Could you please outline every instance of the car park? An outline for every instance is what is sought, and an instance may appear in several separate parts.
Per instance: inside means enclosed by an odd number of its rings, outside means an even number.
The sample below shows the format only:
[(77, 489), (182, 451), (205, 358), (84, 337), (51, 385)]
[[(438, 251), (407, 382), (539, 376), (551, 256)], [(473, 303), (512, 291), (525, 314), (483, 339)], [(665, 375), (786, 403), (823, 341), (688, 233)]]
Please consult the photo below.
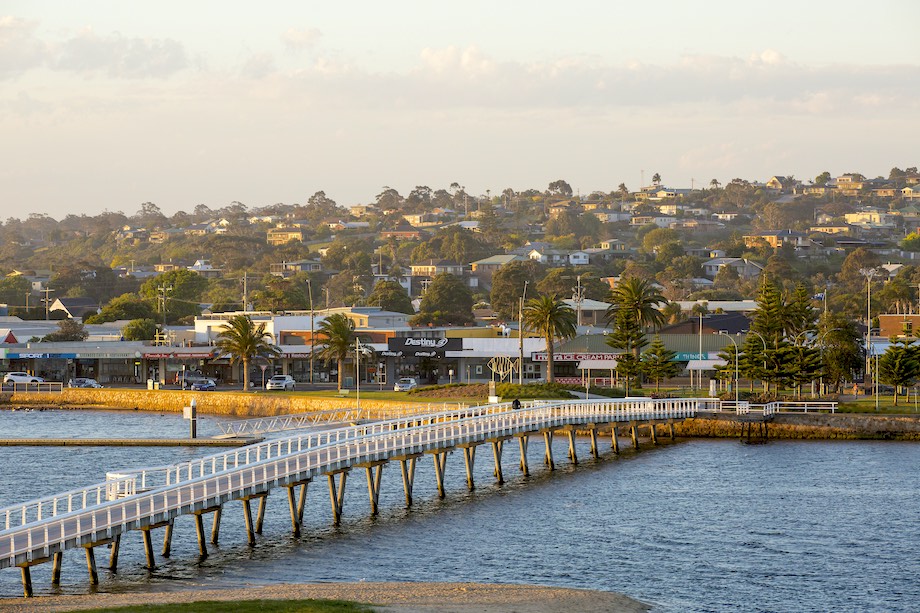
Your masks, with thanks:
[(216, 382), (211, 379), (207, 379), (204, 381), (198, 381), (192, 384), (191, 385), (191, 391), (216, 391)]
[(28, 383), (42, 383), (46, 381), (42, 377), (31, 375), (25, 372), (9, 372), (4, 375), (3, 380), (3, 384)]
[(278, 390), (291, 391), (295, 389), (295, 381), (291, 375), (273, 375), (266, 384), (266, 390)]
[(400, 392), (401, 391), (410, 391), (418, 386), (416, 379), (411, 377), (404, 377), (399, 379), (394, 386), (394, 391)]
[(74, 388), (99, 388), (103, 387), (99, 382), (92, 378), (77, 377), (70, 380), (67, 387)]

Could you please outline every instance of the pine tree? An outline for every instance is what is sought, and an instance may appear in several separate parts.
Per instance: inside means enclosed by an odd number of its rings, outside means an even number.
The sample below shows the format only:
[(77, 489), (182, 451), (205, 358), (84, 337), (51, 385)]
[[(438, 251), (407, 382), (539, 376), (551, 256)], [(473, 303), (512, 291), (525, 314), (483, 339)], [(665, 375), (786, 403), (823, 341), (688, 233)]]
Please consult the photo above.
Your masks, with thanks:
[(911, 386), (920, 376), (920, 347), (914, 346), (914, 338), (904, 338), (895, 341), (878, 360), (878, 375), (880, 381), (895, 386), (894, 401), (894, 406), (898, 405), (898, 392), (901, 386)]
[(660, 384), (661, 380), (676, 376), (680, 370), (679, 365), (673, 361), (677, 353), (667, 349), (660, 337), (656, 336), (648, 350), (642, 356), (642, 371), (649, 378), (654, 379), (656, 392), (660, 390)]

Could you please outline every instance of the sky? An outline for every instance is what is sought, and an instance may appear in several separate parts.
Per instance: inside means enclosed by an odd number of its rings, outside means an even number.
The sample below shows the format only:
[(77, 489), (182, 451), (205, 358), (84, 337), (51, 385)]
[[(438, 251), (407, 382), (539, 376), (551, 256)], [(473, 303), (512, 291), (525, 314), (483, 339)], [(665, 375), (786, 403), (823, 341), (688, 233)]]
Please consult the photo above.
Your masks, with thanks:
[(0, 2), (0, 218), (137, 211), (144, 202), (154, 202), (167, 215), (203, 204), (216, 209), (237, 201), (249, 207), (302, 203), (319, 190), (342, 206), (372, 202), (388, 186), (406, 196), (416, 185), (445, 190), (455, 181), (473, 195), (545, 188), (561, 178), (580, 194), (614, 191), (621, 182), (634, 191), (658, 172), (665, 186), (681, 188), (740, 178), (764, 181), (777, 174), (810, 180), (823, 171), (887, 176), (892, 167), (920, 166), (920, 4), (916, 0), (739, 2), (735, 0), (614, 2), (607, 0), (433, 2), (429, 1), (271, 2), (161, 0), (157, 2), (4, 0)]

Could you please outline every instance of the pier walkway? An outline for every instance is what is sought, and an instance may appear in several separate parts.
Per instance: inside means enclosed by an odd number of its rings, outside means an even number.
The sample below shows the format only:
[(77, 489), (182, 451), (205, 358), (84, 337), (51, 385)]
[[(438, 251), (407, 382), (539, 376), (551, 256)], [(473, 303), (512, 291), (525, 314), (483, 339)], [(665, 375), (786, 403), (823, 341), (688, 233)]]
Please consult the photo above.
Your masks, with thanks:
[[(52, 583), (59, 583), (63, 550), (84, 548), (91, 584), (99, 583), (93, 547), (111, 543), (110, 569), (116, 568), (121, 536), (131, 530), (141, 531), (148, 568), (155, 568), (151, 529), (165, 527), (163, 553), (168, 556), (174, 520), (183, 515), (193, 515), (201, 558), (208, 554), (202, 516), (212, 512), (214, 519), (210, 542), (217, 543), (221, 513), (226, 502), (242, 500), (248, 544), (255, 545), (255, 534), (261, 532), (267, 495), (275, 488), (283, 488), (288, 499), (293, 533), (300, 534), (308, 483), (322, 476), (327, 478), (334, 522), (340, 523), (347, 474), (353, 469), (365, 469), (372, 514), (376, 514), (382, 467), (392, 461), (399, 461), (407, 507), (412, 505), (416, 460), (426, 454), (433, 456), (438, 495), (445, 497), (443, 478), (448, 452), (462, 448), (469, 488), (473, 489), (473, 467), (477, 446), (489, 444), (493, 452), (496, 480), (502, 482), (502, 452), (504, 443), (517, 438), (520, 449), (519, 469), (528, 475), (527, 452), (529, 436), (542, 436), (545, 443), (544, 464), (553, 470), (553, 434), (568, 435), (568, 458), (576, 464), (575, 430), (590, 433), (592, 455), (598, 456), (598, 433), (607, 430), (613, 450), (619, 453), (618, 428), (627, 428), (634, 447), (639, 447), (639, 427), (647, 427), (652, 442), (657, 442), (657, 425), (669, 425), (673, 437), (673, 423), (719, 407), (718, 399), (623, 399), (526, 402), (519, 411), (504, 403), (393, 419), (271, 440), (172, 465), (109, 474), (105, 483), (0, 509), (0, 568), (20, 567), (25, 595), (32, 595), (30, 566), (52, 560)], [(259, 501), (258, 516), (254, 523), (249, 503)]]

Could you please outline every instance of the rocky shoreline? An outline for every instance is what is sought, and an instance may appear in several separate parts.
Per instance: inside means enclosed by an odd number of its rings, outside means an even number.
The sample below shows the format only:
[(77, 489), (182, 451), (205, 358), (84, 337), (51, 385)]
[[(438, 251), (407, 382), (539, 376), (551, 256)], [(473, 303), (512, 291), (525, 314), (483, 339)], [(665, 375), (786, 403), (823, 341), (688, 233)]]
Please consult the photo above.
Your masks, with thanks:
[(458, 583), (359, 583), (288, 584), (234, 589), (132, 593), (103, 593), (69, 596), (57, 596), (0, 600), (0, 612), (18, 613), (39, 611), (51, 613), (123, 606), (211, 601), (318, 599), (344, 600), (369, 604), (375, 611), (395, 613), (499, 613), (511, 611), (518, 613), (556, 613), (560, 611), (589, 611), (599, 613), (641, 613), (651, 609), (649, 605), (617, 593), (533, 585), (513, 585)]

